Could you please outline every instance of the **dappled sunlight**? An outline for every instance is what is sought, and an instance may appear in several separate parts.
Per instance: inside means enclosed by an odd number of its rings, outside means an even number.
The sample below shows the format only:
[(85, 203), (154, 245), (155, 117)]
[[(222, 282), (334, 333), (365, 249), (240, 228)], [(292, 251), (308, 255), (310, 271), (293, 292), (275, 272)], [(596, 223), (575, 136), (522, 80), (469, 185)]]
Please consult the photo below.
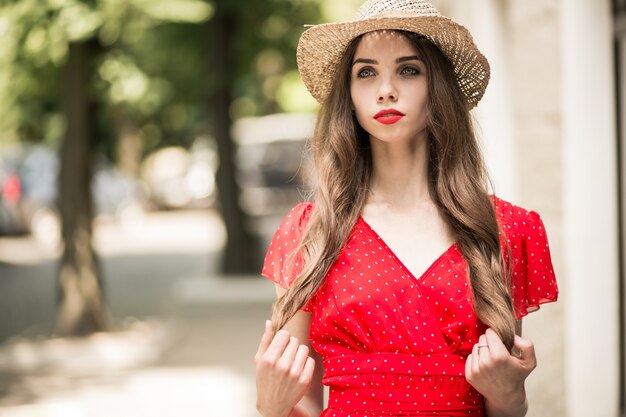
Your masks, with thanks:
[[(3, 407), (2, 412), (3, 417), (58, 417), (97, 417), (114, 415), (118, 417), (130, 416), (135, 417), (170, 417), (176, 415), (183, 415), (187, 417), (202, 416), (252, 417), (254, 408), (253, 397), (254, 386), (249, 380), (225, 368), (213, 367), (196, 367), (194, 368), (154, 368), (136, 371), (116, 380), (92, 385), (87, 384), (69, 387), (58, 392), (48, 389), (35, 401), (27, 405), (18, 405)], [(37, 381), (33, 379), (32, 384), (37, 386)]]
[(93, 334), (88, 337), (27, 339), (23, 338), (13, 338), (0, 347), (0, 371), (12, 373), (42, 373), (61, 374), (74, 377), (113, 373), (152, 363), (157, 360), (175, 336), (175, 332), (164, 323), (156, 321), (146, 321), (130, 320), (124, 326), (126, 330)]
[(150, 404), (150, 415), (158, 415), (169, 416), (183, 412), (187, 416), (216, 416), (227, 415), (235, 417), (253, 415), (254, 407), (249, 407), (252, 396), (253, 386), (249, 380), (226, 368), (214, 367), (196, 367), (194, 368), (154, 369), (139, 373), (129, 380), (129, 393), (144, 404)]
[(95, 417), (102, 416), (170, 416), (174, 415), (247, 417), (254, 415), (254, 388), (252, 379), (226, 366), (163, 366), (161, 359), (187, 339), (179, 323), (150, 320), (130, 322), (126, 330), (109, 333), (100, 333), (84, 338), (14, 339), (0, 347), (0, 380), (3, 386), (0, 402), (0, 414), (7, 417), (36, 416), (54, 417), (83, 416)]

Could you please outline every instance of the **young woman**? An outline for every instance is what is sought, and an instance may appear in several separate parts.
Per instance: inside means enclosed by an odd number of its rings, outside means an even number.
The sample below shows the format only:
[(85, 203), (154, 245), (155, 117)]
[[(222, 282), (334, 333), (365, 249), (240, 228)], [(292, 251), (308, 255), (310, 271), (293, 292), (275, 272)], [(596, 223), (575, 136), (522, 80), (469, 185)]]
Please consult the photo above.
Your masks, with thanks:
[[(322, 106), (312, 141), (312, 150), (318, 177), (314, 202), (296, 205), (280, 224), (267, 253), (262, 275), (275, 282), (278, 294), (272, 322), (268, 321), (255, 358), (257, 377), (257, 409), (264, 417), (480, 416), (524, 416), (527, 408), (524, 381), (536, 364), (532, 342), (521, 337), (521, 318), (542, 303), (557, 300), (557, 290), (545, 231), (540, 216), (488, 194), (486, 172), (468, 112), (482, 97), (489, 78), (489, 66), (465, 28), (440, 15), (430, 4), (419, 0), (371, 0), (362, 6), (353, 22), (313, 26), (302, 35), (298, 50), (298, 65), (303, 81)], [(323, 407), (323, 384), (329, 387), (328, 408)]]

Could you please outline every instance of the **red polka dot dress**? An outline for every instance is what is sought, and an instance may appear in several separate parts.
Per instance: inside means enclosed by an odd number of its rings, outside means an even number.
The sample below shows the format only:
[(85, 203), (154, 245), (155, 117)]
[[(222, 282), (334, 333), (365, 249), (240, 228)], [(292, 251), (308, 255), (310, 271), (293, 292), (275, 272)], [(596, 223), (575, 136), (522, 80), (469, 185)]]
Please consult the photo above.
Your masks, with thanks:
[[(486, 328), (476, 317), (471, 301), (467, 265), (457, 244), (451, 246), (419, 277), (414, 277), (365, 220), (359, 217), (344, 248), (328, 273), (321, 288), (302, 310), (311, 312), (310, 341), (323, 360), (323, 383), (329, 387), (328, 407), (321, 415), (326, 417), (429, 416), (485, 416), (482, 397), (464, 378), (465, 361), (475, 343)], [(558, 293), (545, 231), (539, 215), (494, 197), (497, 218), (509, 242), (513, 264), (512, 293), (516, 314), (519, 319), (546, 302), (556, 301)], [(262, 272), (265, 277), (287, 288), (302, 269), (302, 259), (298, 249), (301, 238), (313, 207), (312, 203), (301, 203), (292, 209), (282, 222), (271, 241)]]

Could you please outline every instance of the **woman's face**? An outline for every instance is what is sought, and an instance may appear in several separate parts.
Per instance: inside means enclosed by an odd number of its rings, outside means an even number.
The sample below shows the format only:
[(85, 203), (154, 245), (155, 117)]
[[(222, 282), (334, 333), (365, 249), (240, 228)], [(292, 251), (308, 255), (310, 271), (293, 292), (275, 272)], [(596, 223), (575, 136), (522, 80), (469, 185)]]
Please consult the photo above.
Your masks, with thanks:
[(370, 135), (370, 139), (391, 142), (410, 141), (426, 135), (428, 90), (426, 68), (418, 53), (406, 37), (399, 33), (391, 31), (378, 31), (365, 34), (358, 45), (352, 63), (350, 79), (351, 98), (356, 117), (359, 123)]

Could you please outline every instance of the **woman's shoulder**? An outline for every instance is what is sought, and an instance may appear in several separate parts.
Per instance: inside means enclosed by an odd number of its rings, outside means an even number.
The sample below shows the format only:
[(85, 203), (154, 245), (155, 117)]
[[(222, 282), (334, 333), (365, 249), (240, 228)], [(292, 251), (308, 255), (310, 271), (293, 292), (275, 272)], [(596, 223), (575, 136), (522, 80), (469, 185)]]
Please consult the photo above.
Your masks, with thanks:
[(262, 275), (286, 289), (293, 282), (300, 272), (302, 267), (302, 258), (300, 252), (300, 247), (305, 228), (308, 222), (312, 208), (312, 204), (307, 202), (303, 202), (295, 205), (283, 218), (280, 224), (276, 230), (271, 240), (266, 254), (262, 271)]
[(288, 213), (284, 216), (283, 222), (288, 221), (292, 223), (296, 222), (300, 225), (307, 222), (313, 210), (314, 206), (312, 202), (304, 201), (306, 202), (300, 202), (293, 206)]
[(534, 229), (542, 224), (540, 216), (536, 211), (524, 208), (494, 195), (490, 195), (496, 214), (497, 220), (501, 228), (508, 234), (514, 235), (519, 234), (526, 234), (530, 229)]
[(313, 203), (309, 202), (301, 202), (294, 205), (283, 218), (276, 232), (277, 235), (286, 234), (284, 235), (292, 234), (301, 235), (309, 220), (313, 209)]
[(497, 218), (501, 229), (506, 237), (508, 250), (503, 250), (505, 257), (512, 260), (511, 291), (516, 317), (519, 319), (531, 312), (537, 310), (541, 304), (556, 301), (558, 297), (558, 288), (552, 264), (548, 239), (542, 220), (537, 212), (523, 208), (495, 196), (491, 196), (494, 203)]

